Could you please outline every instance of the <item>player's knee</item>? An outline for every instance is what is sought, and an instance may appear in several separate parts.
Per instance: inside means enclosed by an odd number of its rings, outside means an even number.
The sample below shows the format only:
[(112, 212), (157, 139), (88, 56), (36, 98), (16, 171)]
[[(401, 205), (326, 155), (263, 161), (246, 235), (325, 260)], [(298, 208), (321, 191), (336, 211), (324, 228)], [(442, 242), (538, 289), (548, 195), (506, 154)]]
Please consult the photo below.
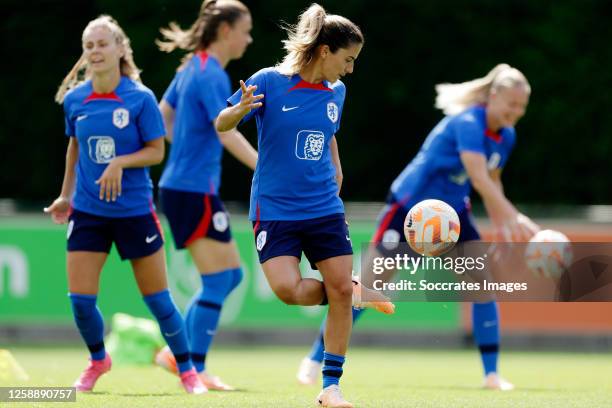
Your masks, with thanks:
[(282, 283), (278, 284), (272, 286), (272, 289), (278, 298), (286, 304), (289, 305), (293, 305), (297, 304), (296, 297), (296, 287), (292, 285)]
[(334, 284), (326, 284), (326, 290), (328, 299), (333, 300), (350, 300), (352, 296), (353, 290), (353, 286), (351, 280), (346, 282), (341, 282)]
[(239, 285), (243, 278), (243, 272), (241, 268), (236, 268), (232, 270), (232, 279), (229, 291), (230, 292), (232, 291)]
[[(229, 269), (217, 273), (202, 275), (202, 284), (203, 289), (201, 298), (221, 304), (229, 294), (238, 284), (242, 278), (242, 274), (239, 268), (235, 269)], [(240, 271), (240, 276), (236, 276), (236, 271)]]
[(165, 319), (173, 315), (176, 310), (177, 310), (168, 290), (166, 288), (165, 290), (152, 294), (144, 296), (144, 300), (152, 314), (158, 319)]
[(96, 297), (85, 296), (76, 294), (70, 294), (70, 298), (74, 316), (78, 320), (87, 319), (94, 313), (96, 306)]

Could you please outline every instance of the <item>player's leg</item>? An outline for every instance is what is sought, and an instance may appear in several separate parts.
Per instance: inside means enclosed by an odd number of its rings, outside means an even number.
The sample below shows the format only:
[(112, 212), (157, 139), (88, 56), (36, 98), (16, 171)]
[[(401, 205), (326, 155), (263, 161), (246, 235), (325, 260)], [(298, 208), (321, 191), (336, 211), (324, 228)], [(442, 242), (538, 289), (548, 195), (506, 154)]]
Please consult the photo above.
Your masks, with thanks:
[(351, 280), (352, 270), (352, 255), (344, 255), (326, 259), (315, 263), (320, 271), (324, 281), (329, 305), (324, 334), (324, 342), (325, 346), (322, 371), (323, 375), (323, 389), (317, 398), (318, 405), (325, 406), (353, 407), (350, 403), (345, 400), (339, 390), (339, 382), (341, 377), (352, 326), (352, 306), (353, 284)]
[[(161, 189), (162, 205), (171, 227), (175, 245), (178, 250), (187, 248), (200, 274), (202, 283), (201, 288), (193, 296), (186, 309), (185, 320), (192, 361), (202, 380), (209, 389), (228, 390), (232, 388), (206, 372), (205, 360), (210, 346), (216, 332), (223, 304), (226, 298), (240, 282), (243, 276), (238, 253), (235, 243), (232, 239), (229, 223), (229, 217), (220, 199), (216, 195), (203, 194), (166, 189)], [(172, 355), (166, 347), (156, 357), (156, 362), (172, 371), (175, 366)]]
[(99, 278), (112, 244), (112, 239), (109, 233), (108, 219), (85, 213), (76, 210), (71, 213), (68, 226), (67, 257), (67, 271), (69, 294), (73, 315), (78, 329), (90, 352), (90, 363), (73, 385), (79, 391), (91, 391), (99, 377), (111, 369), (111, 358), (106, 352), (103, 339), (104, 333), (104, 325), (103, 318), (97, 306), (97, 297), (99, 286)]
[(143, 216), (126, 218), (113, 223), (113, 236), (119, 253), (122, 259), (129, 259), (132, 267), (137, 284), (147, 306), (159, 324), (161, 333), (175, 356), (177, 366), (183, 386), (188, 393), (200, 394), (207, 391), (201, 382), (192, 366), (184, 321), (168, 290), (165, 252), (163, 248), (163, 236), (160, 224), (155, 213)]
[(193, 367), (189, 353), (189, 347), (184, 322), (174, 302), (167, 287), (166, 268), (166, 263), (164, 250), (161, 246), (157, 251), (150, 255), (131, 259), (132, 266), (137, 283), (146, 304), (160, 326), (160, 330), (175, 358), (181, 381), (187, 393), (201, 394), (207, 391), (206, 387), (202, 384)]
[(242, 280), (243, 274), (235, 241), (223, 242), (207, 238), (201, 238), (192, 242), (188, 248), (196, 266), (200, 272), (202, 287), (194, 296), (187, 311), (186, 323), (190, 339), (191, 355), (194, 365), (202, 380), (209, 389), (222, 390), (233, 390), (231, 386), (223, 383), (220, 379), (209, 374), (206, 370), (206, 356), (217, 330), (221, 312), (225, 300)]
[(304, 252), (313, 267), (319, 270), (322, 276), (329, 305), (324, 335), (323, 376), (323, 389), (315, 401), (321, 406), (328, 407), (352, 407), (351, 403), (345, 400), (340, 391), (339, 382), (343, 372), (343, 366), (352, 328), (352, 306), (355, 287), (352, 277), (353, 253), (348, 227), (343, 214), (337, 214), (311, 220), (302, 230)]
[[(512, 384), (502, 378), (498, 374), (498, 366), (500, 335), (500, 323), (498, 305), (493, 297), (489, 300), (481, 303), (474, 303), (472, 306), (472, 323), (474, 339), (479, 351), (485, 377), (484, 383), (484, 387), (489, 389), (504, 390), (510, 390), (514, 388)], [(472, 216), (470, 210), (465, 210), (459, 214), (461, 229), (459, 242), (477, 241), (481, 239), (477, 230)], [(477, 280), (483, 280), (482, 276), (474, 276)]]

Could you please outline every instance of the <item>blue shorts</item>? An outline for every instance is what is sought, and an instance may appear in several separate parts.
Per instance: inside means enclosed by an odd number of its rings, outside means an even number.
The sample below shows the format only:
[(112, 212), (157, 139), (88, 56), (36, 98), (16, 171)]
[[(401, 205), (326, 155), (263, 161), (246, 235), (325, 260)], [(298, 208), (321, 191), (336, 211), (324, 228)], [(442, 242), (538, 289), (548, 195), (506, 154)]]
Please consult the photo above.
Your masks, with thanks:
[(348, 227), (344, 214), (335, 214), (314, 219), (295, 221), (258, 221), (253, 223), (256, 243), (260, 263), (279, 256), (293, 256), (301, 259), (302, 251), (310, 263), (312, 268), (316, 270), (316, 263), (334, 257), (353, 254)]
[(220, 198), (216, 195), (182, 191), (162, 188), (160, 192), (161, 207), (170, 225), (176, 249), (183, 249), (199, 238), (208, 238), (222, 242), (230, 242), (232, 238), (229, 222), (229, 216)]
[[(391, 200), (383, 209), (379, 215), (377, 229), (372, 239), (374, 243), (379, 244), (385, 242), (394, 243), (403, 242), (407, 242), (404, 233), (404, 222), (409, 210), (400, 203)], [(470, 210), (466, 209), (458, 213), (460, 224), (460, 234), (458, 242), (464, 242), (476, 240), (480, 240), (480, 235), (476, 229), (474, 220)]]
[(114, 241), (122, 260), (142, 258), (157, 252), (163, 245), (164, 241), (161, 225), (154, 211), (149, 214), (139, 216), (120, 218), (103, 217), (79, 211), (74, 209), (69, 217), (69, 222), (67, 232), (67, 251), (74, 251), (109, 252)]

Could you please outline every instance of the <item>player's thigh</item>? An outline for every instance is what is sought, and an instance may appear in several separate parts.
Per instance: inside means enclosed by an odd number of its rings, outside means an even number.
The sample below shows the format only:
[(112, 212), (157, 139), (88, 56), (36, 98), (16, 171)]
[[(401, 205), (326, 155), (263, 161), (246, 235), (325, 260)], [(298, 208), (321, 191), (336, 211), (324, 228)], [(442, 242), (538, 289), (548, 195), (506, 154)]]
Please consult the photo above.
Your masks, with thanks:
[(299, 267), (299, 258), (292, 256), (277, 256), (267, 260), (261, 264), (263, 271), (270, 286), (274, 292), (278, 295), (282, 292), (291, 292), (295, 290), (299, 284), (300, 280), (302, 279)]
[(160, 247), (155, 253), (139, 258), (135, 258), (130, 260), (138, 287), (142, 295), (148, 295), (162, 291), (168, 287), (167, 278), (167, 273), (165, 253), (163, 247)]
[(198, 238), (189, 244), (187, 247), (198, 270), (202, 274), (216, 273), (221, 271), (240, 267), (240, 260), (238, 250), (235, 241), (224, 242), (209, 238)]
[(99, 287), (99, 278), (108, 254), (104, 252), (74, 251), (69, 251), (67, 254), (67, 269), (68, 287), (70, 293), (86, 294), (90, 294), (94, 295), (98, 293)]

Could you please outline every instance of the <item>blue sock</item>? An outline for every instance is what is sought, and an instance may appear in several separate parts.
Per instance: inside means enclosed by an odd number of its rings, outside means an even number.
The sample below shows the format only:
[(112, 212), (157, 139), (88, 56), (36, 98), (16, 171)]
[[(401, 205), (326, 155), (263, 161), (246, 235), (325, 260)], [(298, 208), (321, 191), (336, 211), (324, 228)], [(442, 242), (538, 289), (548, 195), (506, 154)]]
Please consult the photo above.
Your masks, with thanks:
[(499, 349), (499, 338), (500, 340), (499, 327), (498, 308), (495, 300), (487, 303), (474, 303), (472, 310), (473, 333), (475, 340), (480, 352), (485, 374), (486, 375), (493, 372), (497, 372), (497, 365)]
[(343, 369), (342, 367), (345, 361), (345, 356), (324, 352), (324, 361), (322, 370), (323, 376), (323, 388), (327, 387), (334, 384), (339, 385), (339, 380), (343, 373)]
[(106, 353), (103, 339), (104, 333), (104, 325), (103, 318), (96, 304), (97, 295), (78, 294), (70, 293), (69, 296), (71, 301), (72, 309), (75, 321), (81, 335), (89, 349), (92, 360), (104, 360)]
[(201, 295), (201, 290), (200, 290), (194, 294), (194, 295), (187, 304), (185, 308), (185, 314), (184, 319), (186, 330), (187, 337), (190, 345), (192, 340), (191, 336), (193, 324), (193, 317), (195, 309), (194, 305), (197, 301)]
[(197, 293), (192, 300), (191, 305), (187, 313), (189, 335), (191, 356), (194, 366), (198, 372), (205, 371), (205, 362), (207, 353), (216, 332), (220, 316), (223, 303), (226, 298), (242, 279), (242, 272), (240, 268), (229, 269), (216, 273), (201, 275), (202, 283), (202, 290)]
[[(321, 325), (319, 334), (313, 343), (309, 357), (311, 360), (316, 361), (320, 363), (323, 362), (324, 356), (324, 333), (326, 322), (326, 316)], [(357, 320), (364, 310), (365, 309), (352, 308), (352, 313), (353, 323)]]
[(178, 371), (182, 373), (189, 370), (193, 367), (190, 359), (187, 336), (183, 320), (167, 289), (145, 296), (144, 299), (148, 307), (157, 320), (162, 334), (173, 354), (177, 363)]

